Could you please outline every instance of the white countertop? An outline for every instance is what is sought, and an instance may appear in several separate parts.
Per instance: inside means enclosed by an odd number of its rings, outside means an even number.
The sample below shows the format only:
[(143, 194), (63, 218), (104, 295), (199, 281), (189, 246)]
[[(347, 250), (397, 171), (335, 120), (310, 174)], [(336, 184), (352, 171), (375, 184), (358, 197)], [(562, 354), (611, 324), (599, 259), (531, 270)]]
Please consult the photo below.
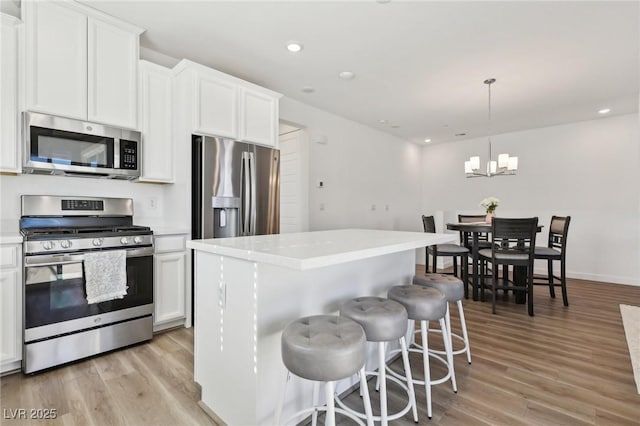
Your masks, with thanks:
[(410, 250), (430, 245), (456, 242), (458, 238), (457, 234), (435, 234), (429, 233), (355, 229), (337, 230), (227, 238), (187, 241), (187, 248), (252, 261), (266, 263), (301, 270), (323, 267), (387, 254)]

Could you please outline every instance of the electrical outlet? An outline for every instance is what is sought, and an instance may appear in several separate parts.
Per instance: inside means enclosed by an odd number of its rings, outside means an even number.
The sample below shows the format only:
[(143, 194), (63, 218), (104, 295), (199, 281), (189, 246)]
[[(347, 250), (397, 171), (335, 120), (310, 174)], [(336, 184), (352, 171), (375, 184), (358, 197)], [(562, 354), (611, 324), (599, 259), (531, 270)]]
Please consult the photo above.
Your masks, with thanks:
[(156, 197), (149, 197), (148, 200), (148, 205), (149, 209), (154, 210), (157, 208), (157, 204), (158, 202)]
[(376, 207), (377, 208), (375, 204), (372, 204), (371, 207), (371, 211), (376, 211)]
[(324, 203), (320, 203), (319, 205), (319, 209), (320, 211), (324, 211), (325, 209), (325, 205)]

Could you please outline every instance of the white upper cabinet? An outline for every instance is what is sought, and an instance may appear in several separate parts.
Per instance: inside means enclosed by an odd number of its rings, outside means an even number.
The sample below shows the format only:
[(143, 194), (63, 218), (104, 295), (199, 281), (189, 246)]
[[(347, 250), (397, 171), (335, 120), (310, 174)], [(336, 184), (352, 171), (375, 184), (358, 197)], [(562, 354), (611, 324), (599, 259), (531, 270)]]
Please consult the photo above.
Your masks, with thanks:
[(21, 172), (20, 155), (20, 140), (18, 82), (18, 53), (20, 30), (20, 21), (10, 15), (0, 14), (0, 119), (0, 172), (17, 173)]
[(219, 136), (237, 139), (237, 107), (238, 89), (235, 83), (200, 71), (196, 76), (196, 86), (195, 123), (195, 130), (202, 133)]
[(174, 181), (172, 123), (172, 75), (170, 69), (143, 60), (139, 62), (140, 74), (139, 86), (140, 113), (142, 136), (142, 172), (139, 181), (158, 182), (170, 183)]
[(121, 28), (115, 25), (89, 17), (88, 22), (88, 120), (129, 128), (137, 128), (137, 84), (138, 48), (139, 38), (138, 34)]
[(175, 113), (177, 118), (180, 114), (186, 114), (189, 120), (187, 132), (228, 138), (277, 148), (278, 105), (280, 94), (194, 62), (183, 60), (173, 70), (176, 90), (175, 97), (187, 103), (181, 107), (182, 111)]
[(271, 146), (276, 146), (277, 142), (278, 102), (278, 98), (268, 93), (254, 89), (240, 87), (240, 118), (239, 139), (244, 141)]
[(58, 2), (22, 1), (25, 25), (26, 59), (26, 108), (29, 110), (86, 120), (87, 114), (87, 18), (85, 14)]
[(22, 1), (26, 43), (25, 69), (26, 75), (26, 109), (40, 112), (103, 123), (137, 130), (137, 70), (140, 29), (76, 2)]

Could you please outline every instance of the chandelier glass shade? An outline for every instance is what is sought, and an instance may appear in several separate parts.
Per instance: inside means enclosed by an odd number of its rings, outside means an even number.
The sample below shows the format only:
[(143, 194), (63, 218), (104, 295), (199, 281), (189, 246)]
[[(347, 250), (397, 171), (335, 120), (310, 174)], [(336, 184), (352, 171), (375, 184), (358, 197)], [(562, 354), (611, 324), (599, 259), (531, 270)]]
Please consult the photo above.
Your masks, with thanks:
[(478, 177), (489, 177), (505, 175), (515, 175), (518, 168), (518, 157), (513, 157), (506, 153), (499, 154), (497, 161), (492, 159), (491, 132), (491, 85), (496, 81), (493, 77), (484, 81), (488, 88), (488, 159), (486, 165), (486, 169), (482, 170), (480, 166), (480, 156), (473, 156), (468, 160), (464, 162), (465, 173), (467, 178)]

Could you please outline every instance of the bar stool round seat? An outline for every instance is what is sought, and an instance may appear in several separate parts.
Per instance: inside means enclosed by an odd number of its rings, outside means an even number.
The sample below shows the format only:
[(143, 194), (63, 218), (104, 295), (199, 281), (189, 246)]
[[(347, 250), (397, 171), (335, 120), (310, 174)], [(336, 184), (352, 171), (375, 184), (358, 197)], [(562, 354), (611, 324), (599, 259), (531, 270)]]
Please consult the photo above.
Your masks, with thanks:
[(436, 273), (428, 273), (421, 276), (414, 277), (413, 284), (439, 289), (444, 294), (447, 301), (454, 301), (461, 300), (464, 296), (464, 285), (462, 281), (455, 276)]
[[(462, 336), (453, 332), (451, 327), (450, 312), (449, 304), (447, 303), (447, 309), (445, 319), (446, 325), (449, 330), (450, 339), (455, 338), (463, 342), (463, 347), (457, 350), (453, 350), (453, 355), (466, 353), (468, 363), (471, 364), (471, 359), (470, 346), (462, 302), (464, 295), (464, 283), (457, 278), (450, 275), (432, 273), (413, 277), (413, 284), (420, 286), (435, 288), (444, 293), (447, 302), (455, 302), (457, 304), (462, 332)], [(445, 354), (444, 351), (431, 350), (431, 352), (439, 354)], [(439, 332), (439, 330), (431, 330), (429, 331)], [(453, 341), (450, 346), (453, 348)]]
[(289, 371), (297, 376), (310, 380), (319, 381), (334, 381), (355, 375), (365, 363), (366, 358), (365, 349), (366, 338), (363, 328), (357, 323), (347, 318), (330, 315), (319, 315), (299, 319), (290, 323), (284, 331), (282, 337), (282, 356), (283, 362)]
[(340, 309), (340, 315), (351, 319), (361, 325), (365, 332), (366, 340), (371, 342), (388, 341), (396, 340), (405, 335), (407, 328), (408, 315), (404, 306), (391, 300), (377, 297), (359, 297), (351, 300), (343, 304)]
[[(451, 342), (449, 334), (449, 327), (445, 324), (445, 320), (448, 304), (445, 294), (436, 288), (417, 285), (403, 285), (392, 287), (388, 292), (388, 298), (401, 303), (407, 310), (412, 335), (415, 321), (420, 321), (422, 345), (408, 350), (412, 352), (422, 353), (424, 376), (424, 380), (413, 379), (413, 384), (424, 384), (426, 396), (428, 417), (432, 419), (432, 407), (431, 386), (442, 383), (450, 379), (454, 392), (457, 392)], [(439, 321), (440, 327), (445, 348), (446, 358), (442, 358), (439, 354), (429, 351), (428, 341), (429, 321)], [(448, 372), (442, 377), (436, 380), (431, 378), (429, 358), (432, 357), (444, 364)], [(394, 371), (387, 365), (387, 371), (396, 378), (403, 379), (401, 375)]]
[[(293, 321), (284, 329), (281, 339), (282, 360), (287, 370), (285, 385), (280, 401), (277, 407), (274, 424), (287, 424), (295, 418), (297, 423), (303, 419), (299, 416), (312, 414), (313, 423), (315, 425), (318, 411), (326, 411), (326, 425), (335, 426), (335, 412), (348, 416), (361, 426), (365, 425), (358, 417), (347, 411), (334, 406), (335, 381), (346, 379), (359, 372), (366, 415), (367, 425), (374, 426), (364, 367), (366, 359), (366, 338), (364, 330), (358, 323), (348, 318), (331, 315), (318, 315), (301, 318)], [(287, 385), (291, 378), (291, 374), (314, 382), (313, 402), (312, 407), (301, 410), (292, 415), (284, 422), (279, 421), (284, 403)], [(318, 390), (320, 382), (325, 382), (325, 395), (326, 405), (318, 405)]]
[(406, 308), (409, 319), (418, 320), (438, 320), (446, 315), (446, 299), (445, 294), (436, 289), (424, 286), (408, 285), (392, 287), (388, 293), (388, 298), (400, 303)]
[[(409, 410), (413, 409), (414, 422), (418, 422), (418, 416), (405, 337), (408, 325), (408, 313), (402, 304), (388, 299), (377, 297), (360, 297), (345, 302), (340, 309), (340, 315), (352, 319), (363, 327), (367, 341), (377, 343), (379, 371), (366, 371), (366, 375), (377, 375), (377, 386), (380, 392), (380, 415), (372, 417), (374, 421), (379, 421), (382, 426), (387, 426), (389, 421), (395, 420), (405, 415)], [(406, 384), (394, 377), (386, 375), (385, 343), (399, 341), (401, 348)], [(408, 401), (404, 408), (394, 413), (388, 413), (387, 400), (387, 379), (393, 381), (407, 393)], [(365, 418), (365, 414), (348, 407), (336, 394), (336, 401), (340, 407), (359, 417)]]

